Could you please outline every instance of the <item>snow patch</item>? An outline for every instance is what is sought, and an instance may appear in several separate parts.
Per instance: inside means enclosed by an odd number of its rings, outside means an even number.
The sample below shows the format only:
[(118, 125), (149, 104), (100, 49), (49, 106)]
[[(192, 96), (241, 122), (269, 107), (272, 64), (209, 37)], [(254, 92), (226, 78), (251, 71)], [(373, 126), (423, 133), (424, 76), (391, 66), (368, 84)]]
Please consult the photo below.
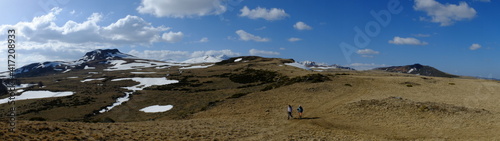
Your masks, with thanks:
[(238, 58), (233, 61), (235, 62), (239, 62), (244, 58)]
[(194, 69), (207, 68), (213, 66), (213, 63), (212, 65), (201, 66), (201, 65), (197, 66), (183, 67), (179, 69)]
[(133, 92), (125, 92), (125, 96), (123, 97), (118, 98), (114, 104), (112, 105), (100, 110), (99, 112), (102, 113), (106, 112), (119, 105), (131, 99), (129, 98), (133, 93), (138, 90), (142, 90), (147, 87), (155, 85), (164, 85), (168, 84), (177, 83), (180, 81), (176, 80), (167, 80), (166, 77), (161, 77), (163, 78), (124, 78), (114, 79), (110, 81), (117, 81), (130, 80), (135, 81), (141, 83), (139, 84), (134, 86), (128, 87), (121, 87), (128, 90), (132, 90)]
[(93, 79), (89, 79), (81, 80), (82, 83), (85, 82), (99, 80), (103, 80), (106, 78), (97, 78)]
[(172, 109), (173, 107), (173, 105), (152, 105), (154, 106), (149, 106), (141, 109), (138, 111), (142, 111), (146, 113), (150, 113), (165, 112)]
[(61, 73), (66, 73), (72, 70), (70, 69), (68, 69), (64, 71)]
[(94, 67), (89, 67), (87, 64), (84, 68), (85, 70), (94, 69), (96, 68)]
[(291, 66), (303, 69), (307, 70), (311, 70), (311, 69), (307, 67), (302, 64), (295, 62), (293, 63), (285, 63), (285, 65)]
[[(74, 94), (74, 92), (60, 92), (42, 91), (27, 91), (18, 96), (15, 96), (15, 101), (25, 100), (32, 99), (50, 98), (55, 97), (60, 97), (69, 96)], [(9, 100), (9, 98), (3, 98), (5, 99), (0, 99), (0, 104), (3, 104), (8, 102)]]
[(129, 73), (136, 74), (153, 74), (157, 72), (131, 72)]
[(135, 62), (127, 63), (126, 61), (122, 60), (109, 60), (108, 63), (114, 66), (112, 66), (106, 69), (103, 70), (106, 71), (113, 71), (124, 70), (137, 69), (154, 67), (163, 66), (187, 66), (184, 64), (169, 63), (163, 62), (158, 62), (142, 60), (135, 60)]

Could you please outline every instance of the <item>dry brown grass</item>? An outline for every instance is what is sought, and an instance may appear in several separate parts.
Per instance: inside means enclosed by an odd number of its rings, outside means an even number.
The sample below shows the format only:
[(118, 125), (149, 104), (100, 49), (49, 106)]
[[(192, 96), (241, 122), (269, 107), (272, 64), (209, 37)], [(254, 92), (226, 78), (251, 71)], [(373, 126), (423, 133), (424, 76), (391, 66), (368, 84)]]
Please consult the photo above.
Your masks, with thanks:
[[(263, 62), (250, 62), (234, 63), (202, 69), (185, 70), (182, 74), (174, 74), (171, 78), (179, 80), (186, 77), (189, 82), (202, 84), (195, 86), (182, 86), (185, 90), (145, 90), (133, 96), (132, 100), (107, 113), (91, 117), (95, 120), (110, 118), (120, 122), (110, 123), (57, 122), (52, 121), (40, 122), (20, 120), (17, 133), (6, 132), (7, 127), (5, 122), (1, 123), (0, 137), (13, 140), (499, 140), (500, 122), (500, 108), (498, 104), (500, 83), (493, 81), (473, 79), (425, 77), (413, 75), (389, 73), (377, 71), (351, 71), (335, 70), (319, 73), (328, 77), (332, 80), (318, 83), (302, 82), (282, 86), (266, 91), (261, 91), (267, 84), (242, 87), (249, 85), (231, 82), (228, 77), (218, 77), (223, 73), (239, 73), (243, 68), (276, 71), (289, 78), (318, 73), (281, 65), (279, 59)], [(156, 104), (171, 104), (175, 107), (170, 111), (163, 113), (148, 114), (137, 111), (145, 106)], [(289, 103), (295, 107), (302, 105), (305, 110), (303, 119), (286, 120), (286, 107)], [(110, 86), (116, 87), (103, 90), (122, 92), (118, 87), (136, 85), (131, 81), (121, 81), (119, 82), (105, 82)], [(131, 77), (125, 72), (112, 72), (104, 75), (118, 77)], [(159, 73), (140, 76), (163, 76), (166, 70), (151, 70)], [(198, 91), (198, 90), (216, 89), (212, 91)], [(174, 72), (177, 68), (171, 68), (169, 72)], [(88, 85), (79, 83), (79, 78), (75, 84)], [(63, 80), (69, 83), (73, 80)], [(231, 98), (235, 94), (242, 94)], [(47, 80), (46, 85), (51, 85)], [(298, 116), (295, 111), (293, 116)], [(113, 94), (102, 94), (108, 96)], [(97, 78), (102, 76), (92, 76)]]

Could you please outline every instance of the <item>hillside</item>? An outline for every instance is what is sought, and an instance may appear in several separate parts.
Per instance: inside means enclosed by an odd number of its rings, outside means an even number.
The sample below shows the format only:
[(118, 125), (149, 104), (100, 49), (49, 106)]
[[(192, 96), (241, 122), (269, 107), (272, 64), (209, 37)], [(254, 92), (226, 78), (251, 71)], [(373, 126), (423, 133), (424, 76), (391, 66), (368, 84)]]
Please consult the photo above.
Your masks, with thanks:
[[(21, 83), (42, 82), (46, 87), (25, 87), (23, 91), (44, 90), (56, 92), (75, 92), (69, 96), (25, 100), (16, 102), (19, 112), (18, 133), (6, 132), (7, 123), (1, 122), (0, 137), (14, 140), (157, 140), (499, 140), (500, 136), (496, 133), (500, 128), (500, 107), (497, 103), (500, 96), (496, 94), (500, 89), (500, 82), (488, 80), (435, 77), (376, 71), (356, 71), (344, 69), (335, 69), (319, 72), (296, 67), (293, 59), (265, 58), (254, 56), (233, 57), (217, 63), (197, 64), (179, 64), (150, 60), (129, 59), (124, 61), (112, 61), (104, 66), (88, 69), (72, 70), (65, 73), (21, 78)], [(296, 106), (301, 105), (305, 108), (304, 119), (298, 119), (296, 111), (293, 113), (296, 119), (286, 120), (286, 105)], [(139, 110), (152, 105), (170, 105), (174, 107), (166, 112), (146, 113)], [(117, 100), (128, 95), (128, 101), (124, 102), (108, 111), (99, 112), (104, 108), (114, 104)], [(2, 104), (0, 108), (4, 120), (8, 105)], [(167, 84), (159, 83), (164, 81), (172, 82)], [(146, 83), (140, 79), (147, 79)]]
[(415, 64), (411, 65), (402, 66), (398, 66), (384, 67), (374, 69), (376, 70), (381, 70), (390, 72), (405, 73), (410, 74), (414, 74), (426, 76), (443, 77), (448, 77), (452, 78), (454, 77), (458, 77), (458, 76), (446, 73), (439, 70), (435, 68), (430, 66), (426, 66), (419, 64)]

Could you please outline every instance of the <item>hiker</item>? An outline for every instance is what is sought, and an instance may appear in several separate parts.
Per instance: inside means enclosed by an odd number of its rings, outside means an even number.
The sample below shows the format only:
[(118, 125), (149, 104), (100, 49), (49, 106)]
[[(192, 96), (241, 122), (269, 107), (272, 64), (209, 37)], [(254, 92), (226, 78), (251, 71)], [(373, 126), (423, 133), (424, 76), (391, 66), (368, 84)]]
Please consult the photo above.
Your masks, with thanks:
[(291, 117), (293, 120), (292, 110), (293, 112), (292, 108), (293, 109), (291, 105), (288, 105), (288, 110), (287, 108), (288, 112), (288, 121)]
[(299, 116), (300, 120), (302, 117), (303, 109), (301, 105), (299, 105), (299, 107), (297, 109)]

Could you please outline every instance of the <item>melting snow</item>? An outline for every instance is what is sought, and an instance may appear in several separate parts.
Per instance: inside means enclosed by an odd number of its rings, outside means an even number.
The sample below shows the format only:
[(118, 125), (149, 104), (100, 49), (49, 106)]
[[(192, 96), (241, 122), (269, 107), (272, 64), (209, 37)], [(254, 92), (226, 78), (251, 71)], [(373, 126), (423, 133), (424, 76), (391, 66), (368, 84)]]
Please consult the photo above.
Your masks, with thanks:
[(244, 58), (238, 58), (233, 61), (235, 62), (239, 62)]
[(176, 80), (167, 80), (166, 77), (158, 78), (141, 78), (135, 77), (137, 78), (122, 78), (110, 80), (113, 81), (131, 80), (134, 81), (141, 83), (139, 84), (134, 86), (128, 87), (121, 87), (126, 89), (135, 91), (136, 90), (142, 90), (147, 87), (155, 85), (164, 85), (168, 84), (177, 83), (180, 81)]
[(68, 69), (64, 71), (61, 73), (66, 73), (72, 70), (70, 69)]
[[(26, 91), (20, 95), (15, 97), (15, 101), (33, 99), (49, 98), (54, 97), (60, 97), (69, 96), (74, 94), (74, 92), (60, 92), (42, 91)], [(9, 100), (9, 98), (3, 98), (5, 99), (0, 99), (0, 104), (3, 104), (8, 102)]]
[(95, 69), (95, 67), (90, 67), (86, 65), (84, 68), (85, 70), (90, 69)]
[(129, 73), (136, 74), (153, 74), (157, 72), (131, 72)]
[(126, 70), (142, 68), (147, 68), (161, 66), (169, 65), (170, 66), (186, 66), (182, 64), (168, 63), (162, 62), (158, 62), (142, 60), (135, 60), (135, 62), (129, 63), (123, 60), (110, 60), (107, 62), (114, 66), (107, 68), (109, 69), (104, 69), (104, 71), (111, 71)]
[(85, 82), (97, 80), (103, 80), (106, 78), (97, 78), (93, 79), (89, 79), (81, 80), (81, 82)]
[(212, 65), (202, 66), (197, 66), (183, 67), (179, 69), (194, 69), (207, 68), (213, 66), (213, 63)]
[(80, 78), (78, 76), (74, 76), (72, 77), (66, 77), (68, 78), (75, 79), (76, 78)]
[(152, 105), (154, 106), (150, 106), (140, 109), (140, 111), (142, 111), (146, 113), (151, 113), (164, 112), (172, 109), (173, 107), (173, 105)]
[[(130, 80), (135, 81), (141, 83), (139, 84), (134, 86), (128, 87), (122, 87), (122, 88), (134, 91), (134, 92), (138, 90), (142, 90), (147, 87), (155, 85), (164, 85), (168, 84), (177, 83), (180, 81), (176, 80), (167, 80), (166, 77), (162, 77), (164, 78), (124, 78), (114, 79), (110, 81), (117, 81)], [(130, 96), (133, 92), (125, 92), (126, 95), (123, 97), (118, 98), (116, 102), (112, 105), (105, 108), (99, 111), (101, 113), (107, 112), (108, 111), (117, 106), (122, 104), (124, 102), (128, 101)]]
[(311, 70), (311, 69), (307, 67), (302, 64), (295, 62), (293, 63), (285, 63), (285, 65), (287, 65), (299, 68), (307, 70)]

